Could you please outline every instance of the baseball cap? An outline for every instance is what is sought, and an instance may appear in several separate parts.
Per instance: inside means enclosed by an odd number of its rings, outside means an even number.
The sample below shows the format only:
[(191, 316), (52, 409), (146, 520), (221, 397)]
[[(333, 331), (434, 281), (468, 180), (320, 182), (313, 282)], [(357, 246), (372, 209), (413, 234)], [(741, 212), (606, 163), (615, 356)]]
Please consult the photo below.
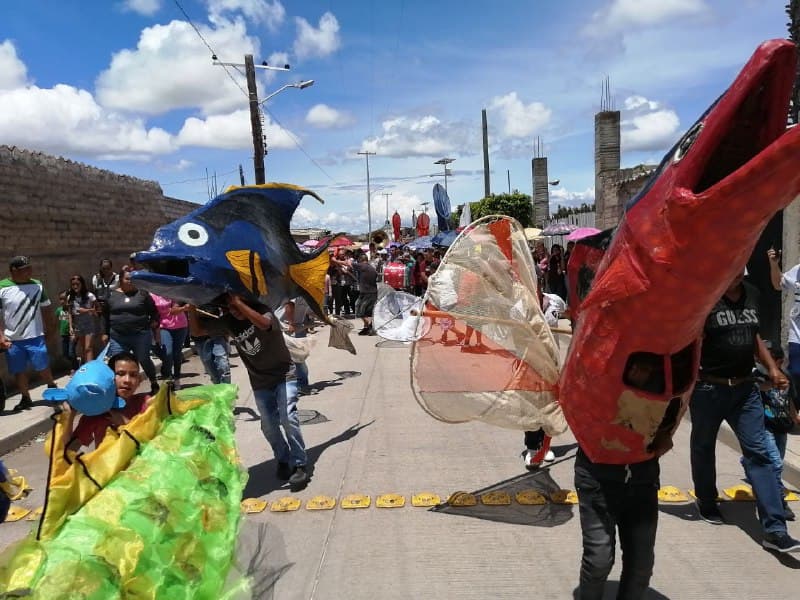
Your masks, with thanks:
[(30, 260), (27, 256), (23, 256), (19, 255), (21, 256), (16, 256), (11, 259), (9, 265), (10, 269), (19, 269), (27, 267), (32, 265), (31, 264)]

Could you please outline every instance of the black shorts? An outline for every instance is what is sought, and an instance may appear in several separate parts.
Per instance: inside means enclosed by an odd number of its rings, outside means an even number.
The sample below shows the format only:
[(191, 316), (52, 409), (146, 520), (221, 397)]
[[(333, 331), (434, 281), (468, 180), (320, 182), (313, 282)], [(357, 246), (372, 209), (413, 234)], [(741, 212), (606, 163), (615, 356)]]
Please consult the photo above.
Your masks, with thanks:
[(355, 309), (356, 317), (371, 317), (377, 298), (377, 292), (369, 293), (365, 293), (361, 292), (356, 302)]

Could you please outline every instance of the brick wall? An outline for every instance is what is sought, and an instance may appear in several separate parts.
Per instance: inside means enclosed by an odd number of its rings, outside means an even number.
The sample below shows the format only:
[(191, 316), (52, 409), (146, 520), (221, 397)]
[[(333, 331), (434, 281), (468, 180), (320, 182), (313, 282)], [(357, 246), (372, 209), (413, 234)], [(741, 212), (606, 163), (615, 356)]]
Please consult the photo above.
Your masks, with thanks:
[[(53, 156), (0, 145), (0, 212), (3, 216), (0, 232), (0, 274), (5, 278), (8, 272), (7, 261), (11, 256), (22, 254), (32, 257), (34, 278), (42, 280), (49, 295), (56, 299), (59, 290), (66, 288), (71, 274), (81, 274), (88, 280), (96, 270), (102, 258), (111, 258), (117, 271), (125, 264), (131, 251), (149, 248), (154, 231), (160, 226), (196, 208), (197, 204), (165, 197), (158, 183), (117, 174)], [(56, 334), (47, 339), (52, 356), (58, 356), (60, 344)], [(4, 360), (0, 363), (0, 375), (8, 382)]]

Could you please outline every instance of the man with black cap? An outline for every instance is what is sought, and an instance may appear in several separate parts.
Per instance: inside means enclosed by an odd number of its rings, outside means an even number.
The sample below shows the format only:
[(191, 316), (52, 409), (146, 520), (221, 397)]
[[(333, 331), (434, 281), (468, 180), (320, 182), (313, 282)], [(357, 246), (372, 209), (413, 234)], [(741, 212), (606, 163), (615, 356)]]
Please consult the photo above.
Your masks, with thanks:
[[(49, 359), (45, 339), (46, 331), (41, 309), (50, 305), (50, 301), (41, 282), (31, 278), (32, 270), (30, 259), (25, 256), (16, 256), (10, 260), (10, 277), (0, 280), (0, 350), (7, 351), (7, 363), (9, 372), (14, 376), (16, 385), (21, 393), (21, 401), (14, 407), (15, 411), (31, 408), (32, 404), (29, 389), (27, 372), (30, 363), (50, 387), (56, 387), (49, 364)], [(3, 399), (0, 410), (5, 410)]]

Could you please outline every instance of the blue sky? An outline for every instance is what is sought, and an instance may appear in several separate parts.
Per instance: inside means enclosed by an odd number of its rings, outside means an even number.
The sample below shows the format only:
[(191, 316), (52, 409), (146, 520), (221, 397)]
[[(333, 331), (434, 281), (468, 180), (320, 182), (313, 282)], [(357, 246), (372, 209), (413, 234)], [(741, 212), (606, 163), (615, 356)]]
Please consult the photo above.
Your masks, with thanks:
[(252, 141), (244, 74), (212, 64), (210, 46), (222, 61), (241, 63), (246, 52), (272, 64), (291, 64), (289, 72), (259, 71), (258, 88), (262, 98), (287, 84), (313, 79), (311, 88), (282, 90), (265, 105), (266, 179), (311, 187), (325, 199), (325, 206), (306, 198), (292, 224), (355, 232), (367, 230), (366, 164), (359, 151), (377, 152), (370, 159), (373, 228), (386, 221), (386, 205), (409, 225), (412, 210), (431, 200), (432, 185), (442, 180), (438, 158), (454, 157), (447, 188), (453, 205), (482, 198), (481, 108), (488, 111), (492, 192), (503, 193), (510, 187), (531, 194), (530, 162), (535, 138), (541, 137), (551, 179), (561, 180), (551, 191), (551, 207), (593, 202), (593, 114), (599, 109), (603, 78), (610, 77), (614, 106), (623, 112), (623, 166), (656, 161), (730, 83), (761, 40), (787, 36), (784, 0), (503, 0), (492, 2), (473, 0), (302, 0), (32, 0), (0, 4), (0, 143), (55, 154), (119, 173), (159, 182), (166, 195), (199, 203), (209, 200), (206, 174), (215, 175), (218, 189), (238, 183), (241, 163), (247, 183), (253, 183)]

